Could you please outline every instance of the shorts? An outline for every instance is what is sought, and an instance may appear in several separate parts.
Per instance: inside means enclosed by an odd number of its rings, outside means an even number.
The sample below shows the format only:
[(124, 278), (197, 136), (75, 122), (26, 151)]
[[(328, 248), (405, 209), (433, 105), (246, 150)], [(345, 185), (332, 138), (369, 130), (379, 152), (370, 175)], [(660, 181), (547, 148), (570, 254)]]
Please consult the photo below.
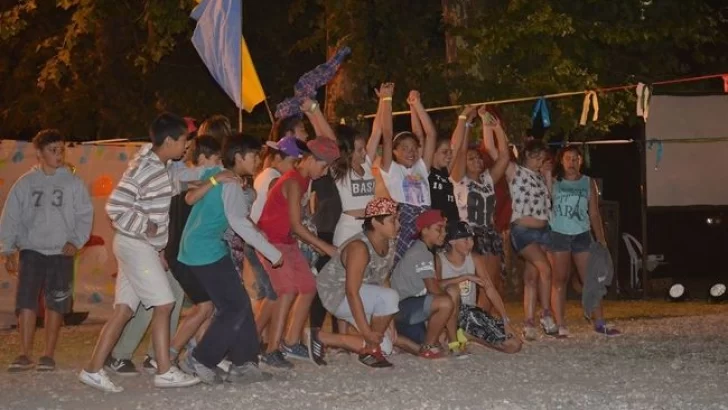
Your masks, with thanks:
[(552, 252), (565, 252), (578, 253), (589, 252), (591, 244), (593, 242), (591, 234), (589, 231), (574, 235), (569, 235), (551, 231), (550, 236), (550, 241), (551, 241), (549, 249)]
[(118, 273), (116, 279), (115, 300), (114, 305), (124, 304), (130, 307), (135, 312), (140, 303), (147, 309), (156, 306), (161, 306), (174, 303), (175, 299), (168, 279), (157, 250), (145, 241), (116, 233), (113, 242), (113, 249), (118, 265)]
[(181, 262), (178, 262), (172, 272), (173, 275), (188, 298), (195, 305), (206, 302), (212, 300), (202, 284), (194, 273), (192, 267)]
[(493, 226), (487, 227), (473, 227), (474, 235), (474, 250), (481, 255), (490, 254), (498, 256), (503, 256), (504, 254), (502, 235), (495, 230)]
[(290, 244), (272, 244), (281, 252), (283, 264), (277, 268), (273, 268), (271, 262), (259, 254), (259, 259), (269, 276), (273, 289), (278, 296), (286, 294), (303, 294), (316, 293), (316, 281), (309, 265), (309, 261), (306, 259), (296, 243)]
[(466, 333), (488, 344), (494, 345), (498, 345), (504, 342), (508, 337), (505, 332), (504, 323), (500, 320), (493, 317), (483, 310), (475, 306), (461, 305), (458, 316), (458, 327), (463, 329)]
[(413, 325), (426, 322), (429, 318), (432, 309), (432, 305), (434, 297), (430, 294), (423, 296), (405, 298), (399, 302), (399, 311), (395, 318), (396, 325)]
[(517, 224), (512, 224), (510, 229), (511, 235), (511, 241), (515, 252), (519, 253), (532, 244), (545, 245), (543, 246), (550, 247), (550, 231), (548, 227), (538, 229), (525, 227)]
[(254, 276), (254, 281), (252, 285), (256, 300), (268, 299), (273, 301), (277, 299), (278, 296), (273, 288), (269, 275), (266, 271), (260, 259), (255, 250), (252, 246), (245, 244), (243, 248), (244, 257)]
[(45, 299), (45, 305), (47, 309), (62, 314), (70, 313), (73, 302), (73, 287), (74, 265), (73, 256), (57, 255), (47, 255), (31, 250), (21, 250), (19, 256), (18, 285), (16, 295), (16, 315), (22, 309), (31, 310), (37, 312), (38, 308), (39, 295), (43, 290)]
[[(370, 321), (372, 317), (379, 317), (393, 315), (399, 311), (399, 297), (396, 291), (390, 288), (374, 285), (366, 284), (362, 284), (359, 293), (367, 320)], [(356, 327), (355, 321), (351, 311), (348, 299), (345, 297), (336, 309), (331, 313), (337, 318), (345, 321)]]
[[(362, 284), (359, 293), (362, 303), (367, 321), (370, 322), (372, 317), (377, 317), (393, 315), (398, 312), (399, 296), (396, 291), (390, 288), (374, 285), (366, 284)], [(331, 313), (337, 318), (345, 321), (358, 329), (352, 313), (351, 312), (348, 299), (345, 297), (336, 309)], [(393, 348), (391, 335), (387, 332), (385, 332), (380, 348), (385, 355), (391, 354)]]

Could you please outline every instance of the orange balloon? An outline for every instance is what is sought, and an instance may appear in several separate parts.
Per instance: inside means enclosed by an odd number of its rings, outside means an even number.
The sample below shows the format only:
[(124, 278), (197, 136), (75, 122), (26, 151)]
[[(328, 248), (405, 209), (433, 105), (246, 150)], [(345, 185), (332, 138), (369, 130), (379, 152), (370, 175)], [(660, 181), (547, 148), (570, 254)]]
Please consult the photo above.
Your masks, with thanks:
[(107, 196), (112, 192), (113, 188), (113, 181), (108, 175), (103, 175), (98, 178), (93, 182), (92, 189), (92, 195), (96, 197), (100, 197)]

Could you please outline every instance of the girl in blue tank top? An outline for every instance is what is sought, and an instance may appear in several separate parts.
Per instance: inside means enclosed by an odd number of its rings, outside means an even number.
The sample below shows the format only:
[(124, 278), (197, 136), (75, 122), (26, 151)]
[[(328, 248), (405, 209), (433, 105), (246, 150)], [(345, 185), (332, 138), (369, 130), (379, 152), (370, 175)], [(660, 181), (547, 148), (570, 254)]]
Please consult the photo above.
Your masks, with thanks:
[[(589, 177), (581, 173), (583, 158), (579, 149), (575, 146), (567, 146), (560, 151), (557, 157), (554, 182), (552, 188), (552, 208), (549, 223), (551, 232), (550, 251), (552, 266), (552, 297), (555, 320), (559, 328), (559, 337), (569, 337), (565, 321), (565, 312), (566, 290), (572, 259), (583, 284), (586, 275), (592, 240), (592, 229), (598, 242), (606, 246), (605, 235), (599, 209), (599, 193), (595, 182)], [(610, 336), (621, 334), (617, 329), (607, 327), (603, 317), (601, 305), (594, 314), (596, 332)]]

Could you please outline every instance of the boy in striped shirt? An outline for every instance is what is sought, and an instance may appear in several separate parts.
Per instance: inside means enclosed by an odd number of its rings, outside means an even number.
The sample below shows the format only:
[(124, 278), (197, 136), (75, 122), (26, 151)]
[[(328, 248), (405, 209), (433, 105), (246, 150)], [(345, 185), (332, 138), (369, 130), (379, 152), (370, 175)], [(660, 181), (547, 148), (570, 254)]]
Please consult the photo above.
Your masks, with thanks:
[(90, 362), (79, 375), (80, 382), (100, 390), (110, 392), (120, 392), (124, 389), (112, 382), (102, 367), (125, 325), (131, 318), (140, 303), (147, 309), (152, 308), (152, 337), (158, 369), (153, 384), (158, 387), (185, 387), (199, 383), (199, 379), (184, 373), (171, 364), (169, 356), (169, 321), (175, 300), (166, 273), (166, 263), (162, 252), (167, 245), (170, 201), (175, 192), (167, 167), (168, 161), (180, 159), (184, 155), (187, 145), (188, 131), (185, 119), (166, 112), (155, 119), (150, 128), (151, 144), (143, 147), (131, 162), (109, 198), (106, 209), (115, 231), (113, 248), (118, 264), (118, 270), (113, 314), (102, 329)]

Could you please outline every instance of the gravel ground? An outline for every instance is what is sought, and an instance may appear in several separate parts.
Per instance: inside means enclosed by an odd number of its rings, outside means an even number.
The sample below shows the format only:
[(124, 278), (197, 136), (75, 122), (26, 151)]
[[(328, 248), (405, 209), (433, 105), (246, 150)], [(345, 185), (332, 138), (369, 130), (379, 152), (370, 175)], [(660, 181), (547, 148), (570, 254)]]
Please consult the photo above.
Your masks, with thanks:
[[(725, 381), (728, 365), (728, 308), (713, 308), (699, 316), (627, 319), (615, 320), (626, 335), (610, 339), (591, 333), (585, 323), (571, 327), (572, 337), (566, 340), (544, 339), (526, 345), (521, 353), (511, 356), (476, 347), (469, 359), (426, 361), (402, 354), (393, 356), (394, 369), (371, 370), (358, 364), (354, 356), (340, 355), (329, 358), (329, 366), (320, 368), (307, 364), (299, 364), (294, 371), (277, 373), (273, 381), (253, 386), (227, 385), (217, 387), (197, 386), (186, 389), (161, 390), (151, 387), (149, 377), (115, 378), (127, 390), (120, 394), (101, 393), (80, 384), (75, 376), (88, 357), (99, 329), (97, 324), (65, 329), (58, 357), (61, 369), (52, 374), (29, 373), (16, 375), (0, 372), (0, 409), (296, 409), (301, 408), (324, 409), (689, 409), (728, 409), (728, 392)], [(8, 362), (17, 343), (15, 333), (0, 333), (2, 365)], [(632, 306), (632, 317), (642, 317), (644, 312)]]

